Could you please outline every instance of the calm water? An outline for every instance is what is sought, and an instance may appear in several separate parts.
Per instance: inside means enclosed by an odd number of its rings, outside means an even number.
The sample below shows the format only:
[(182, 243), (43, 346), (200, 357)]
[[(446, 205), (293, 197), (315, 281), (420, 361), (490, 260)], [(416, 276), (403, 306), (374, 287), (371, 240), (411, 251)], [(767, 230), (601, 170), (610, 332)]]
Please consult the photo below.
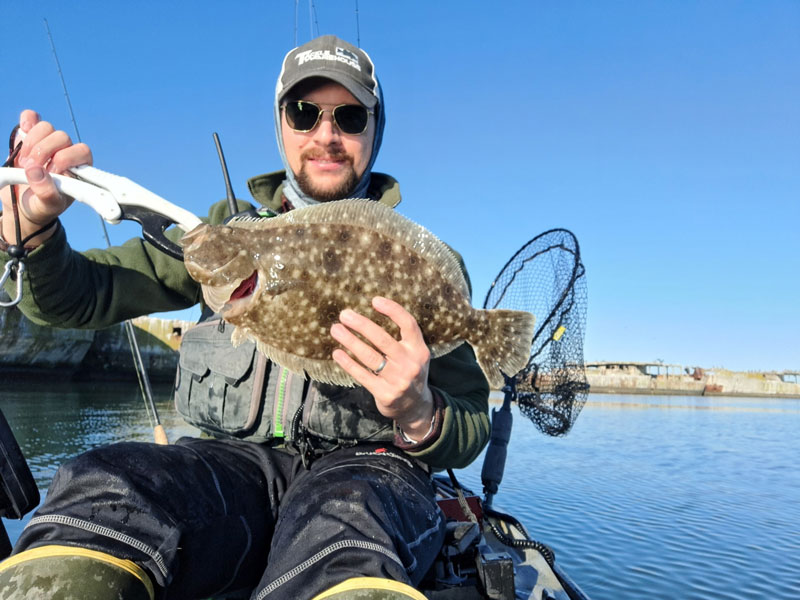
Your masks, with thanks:
[[(517, 414), (507, 468), (496, 505), (524, 521), (532, 535), (553, 547), (560, 563), (594, 600), (629, 598), (699, 599), (752, 598), (800, 599), (800, 439), (800, 400), (784, 400), (593, 395), (567, 438), (548, 439)], [(118, 386), (59, 386), (57, 393), (28, 386), (6, 386), (0, 405), (15, 431), (40, 486), (45, 489), (59, 461), (98, 444), (131, 439), (150, 441), (151, 432), (137, 388)], [(160, 413), (171, 439), (197, 431), (180, 423), (167, 399), (159, 403)], [(464, 484), (480, 490), (478, 463), (458, 475)], [(12, 540), (19, 534), (21, 523), (5, 521)]]

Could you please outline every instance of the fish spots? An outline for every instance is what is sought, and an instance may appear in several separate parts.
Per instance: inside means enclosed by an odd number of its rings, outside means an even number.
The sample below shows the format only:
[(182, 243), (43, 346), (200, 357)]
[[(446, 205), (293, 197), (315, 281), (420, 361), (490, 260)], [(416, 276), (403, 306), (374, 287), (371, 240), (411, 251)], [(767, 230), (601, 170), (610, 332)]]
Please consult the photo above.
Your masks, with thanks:
[(392, 270), (386, 269), (381, 271), (378, 275), (376, 279), (376, 287), (383, 289), (392, 289), (394, 281), (394, 274)]
[(369, 283), (365, 284), (360, 282), (356, 280), (347, 280), (342, 287), (344, 292), (351, 293), (356, 295), (360, 295), (368, 287), (373, 287), (368, 284)]
[(483, 321), (482, 319), (479, 319), (477, 315), (472, 314), (468, 315), (464, 321), (464, 328), (470, 331), (474, 331), (481, 334), (485, 337), (485, 333), (486, 333)]
[(450, 283), (445, 283), (441, 289), (443, 304), (448, 304), (455, 301), (458, 297), (455, 288)]
[(322, 359), (330, 358), (330, 357), (337, 345), (334, 340), (330, 337), (327, 331), (324, 333), (328, 334), (328, 335), (321, 340), (318, 347), (318, 357)]
[(342, 261), (336, 248), (332, 247), (328, 247), (323, 251), (322, 262), (323, 269), (329, 274), (334, 274), (340, 271), (342, 267)]
[(438, 305), (435, 296), (423, 294), (419, 296), (419, 300), (416, 307), (416, 311), (418, 319), (417, 320), (422, 323), (431, 323), (435, 320), (436, 312)]
[(335, 301), (327, 301), (322, 304), (319, 307), (316, 317), (321, 327), (328, 331), (331, 326), (339, 321), (339, 316), (342, 310), (342, 305)]
[(391, 241), (384, 239), (377, 246), (375, 250), (376, 256), (379, 260), (383, 261), (387, 261), (391, 259), (392, 255), (392, 249), (393, 245)]

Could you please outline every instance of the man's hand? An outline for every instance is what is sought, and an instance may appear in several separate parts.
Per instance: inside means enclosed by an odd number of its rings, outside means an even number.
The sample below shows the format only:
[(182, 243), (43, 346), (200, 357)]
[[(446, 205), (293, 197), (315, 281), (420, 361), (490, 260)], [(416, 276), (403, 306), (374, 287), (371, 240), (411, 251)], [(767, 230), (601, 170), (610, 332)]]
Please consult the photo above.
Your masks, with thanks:
[[(17, 193), (21, 233), (23, 238), (33, 233), (54, 220), (69, 207), (73, 199), (60, 194), (49, 173), (62, 174), (73, 167), (92, 163), (91, 150), (84, 144), (73, 144), (68, 135), (63, 131), (56, 131), (50, 123), (41, 120), (38, 114), (31, 110), (23, 110), (20, 116), (20, 129), (26, 135), (14, 166), (24, 168), (29, 186), (18, 186)], [(10, 191), (7, 186), (0, 191), (3, 209), (2, 230), (3, 238), (10, 243), (17, 243)], [(29, 242), (27, 246), (38, 246), (54, 233), (52, 227)], [(18, 135), (15, 144), (22, 138)]]
[[(421, 440), (429, 430), (434, 412), (433, 394), (427, 384), (430, 355), (417, 322), (414, 317), (394, 301), (380, 297), (374, 297), (372, 303), (373, 308), (391, 319), (400, 329), (400, 341), (396, 340), (384, 329), (369, 319), (349, 309), (342, 311), (339, 322), (331, 327), (331, 335), (358, 360), (356, 361), (342, 349), (333, 350), (333, 359), (360, 384), (373, 394), (378, 410), (385, 416), (394, 420), (411, 439)], [(366, 342), (354, 334), (360, 334)], [(385, 359), (385, 365), (379, 370)]]

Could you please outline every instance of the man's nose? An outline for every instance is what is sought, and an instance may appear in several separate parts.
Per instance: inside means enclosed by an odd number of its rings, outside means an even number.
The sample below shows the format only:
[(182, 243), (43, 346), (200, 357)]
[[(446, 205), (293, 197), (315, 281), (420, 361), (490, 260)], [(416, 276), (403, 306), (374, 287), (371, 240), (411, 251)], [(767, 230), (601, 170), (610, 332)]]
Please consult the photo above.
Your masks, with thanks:
[(322, 114), (320, 118), (320, 122), (317, 128), (317, 134), (314, 138), (319, 142), (325, 144), (333, 140), (337, 140), (339, 138), (340, 132), (334, 121), (332, 113), (326, 110)]

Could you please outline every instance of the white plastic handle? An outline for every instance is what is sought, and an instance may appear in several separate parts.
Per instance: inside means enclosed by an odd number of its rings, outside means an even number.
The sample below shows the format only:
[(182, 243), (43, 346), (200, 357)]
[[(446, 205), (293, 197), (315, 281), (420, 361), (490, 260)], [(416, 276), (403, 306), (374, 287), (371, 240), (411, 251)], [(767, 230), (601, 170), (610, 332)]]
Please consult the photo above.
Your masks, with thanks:
[[(90, 166), (80, 166), (70, 170), (76, 175), (87, 181), (83, 181), (62, 175), (51, 174), (57, 188), (61, 192), (91, 207), (106, 221), (112, 224), (119, 223), (124, 213), (120, 205), (141, 207), (168, 218), (186, 233), (202, 223), (198, 217), (185, 209), (171, 203), (127, 178), (109, 173)], [(23, 169), (15, 168), (0, 168), (0, 188), (13, 184), (27, 184)]]
[[(118, 224), (122, 215), (122, 210), (112, 194), (105, 190), (89, 183), (83, 182), (66, 176), (51, 174), (57, 188), (60, 192), (88, 205), (106, 221), (112, 224)], [(22, 168), (0, 168), (0, 188), (14, 184), (27, 185), (28, 181)]]
[(134, 206), (144, 208), (154, 213), (167, 217), (186, 233), (202, 223), (200, 219), (190, 212), (168, 201), (133, 181), (128, 178), (103, 171), (91, 166), (80, 166), (70, 170), (77, 176), (114, 192), (114, 196), (118, 202), (124, 206)]

